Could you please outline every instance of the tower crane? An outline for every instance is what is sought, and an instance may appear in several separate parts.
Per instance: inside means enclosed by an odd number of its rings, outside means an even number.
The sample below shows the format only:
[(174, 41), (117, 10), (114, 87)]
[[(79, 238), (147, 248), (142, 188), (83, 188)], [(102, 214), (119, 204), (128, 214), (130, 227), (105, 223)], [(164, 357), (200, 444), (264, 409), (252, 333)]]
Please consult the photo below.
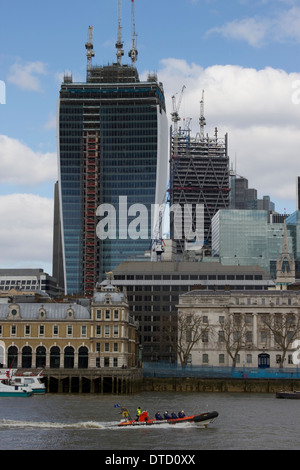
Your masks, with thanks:
[(185, 87), (186, 89), (185, 85), (183, 85), (180, 96), (179, 97), (178, 103), (176, 103), (176, 98), (174, 94), (172, 97), (172, 101), (173, 111), (171, 114), (171, 118), (174, 124), (174, 134), (177, 134), (178, 130), (178, 121), (180, 121), (179, 113), (179, 109), (180, 107), (183, 94)]
[(93, 58), (95, 54), (93, 50), (93, 26), (89, 26), (88, 31), (88, 35), (87, 42), (85, 45), (85, 46), (87, 50), (86, 56), (87, 54), (87, 77), (92, 68), (92, 56)]
[(117, 41), (115, 45), (117, 50), (116, 57), (117, 55), (117, 61), (118, 65), (122, 65), (121, 64), (122, 57), (124, 54), (122, 39), (122, 28), (121, 24), (122, 8), (122, 0), (118, 0), (118, 32)]
[(199, 120), (200, 126), (200, 140), (203, 141), (204, 139), (204, 126), (206, 125), (206, 121), (204, 115), (204, 90), (202, 90), (202, 97), (200, 103), (200, 116)]
[(137, 57), (138, 53), (137, 48), (137, 36), (135, 30), (135, 5), (134, 0), (131, 0), (131, 12), (132, 32), (132, 45), (131, 49), (128, 54), (128, 55), (131, 59), (131, 63), (132, 67), (136, 66)]

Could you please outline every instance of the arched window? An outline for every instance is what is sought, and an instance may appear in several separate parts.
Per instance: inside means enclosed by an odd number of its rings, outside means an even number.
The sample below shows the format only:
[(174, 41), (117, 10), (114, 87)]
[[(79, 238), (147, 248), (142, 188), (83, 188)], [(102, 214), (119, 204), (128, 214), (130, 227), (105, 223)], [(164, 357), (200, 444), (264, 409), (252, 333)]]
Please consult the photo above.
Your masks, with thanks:
[(31, 368), (32, 366), (32, 351), (31, 347), (27, 346), (24, 346), (22, 350), (22, 368)]
[(78, 355), (78, 368), (88, 368), (88, 351), (87, 347), (83, 346), (79, 348)]
[(67, 346), (64, 351), (64, 368), (74, 368), (74, 348), (70, 346)]
[(50, 368), (59, 368), (60, 366), (60, 348), (56, 346), (53, 346), (50, 350)]
[(36, 350), (36, 367), (40, 368), (41, 367), (45, 367), (46, 363), (46, 348), (43, 346), (39, 346)]
[(12, 346), (8, 348), (8, 356), (7, 367), (16, 368), (18, 367), (18, 350), (16, 346)]

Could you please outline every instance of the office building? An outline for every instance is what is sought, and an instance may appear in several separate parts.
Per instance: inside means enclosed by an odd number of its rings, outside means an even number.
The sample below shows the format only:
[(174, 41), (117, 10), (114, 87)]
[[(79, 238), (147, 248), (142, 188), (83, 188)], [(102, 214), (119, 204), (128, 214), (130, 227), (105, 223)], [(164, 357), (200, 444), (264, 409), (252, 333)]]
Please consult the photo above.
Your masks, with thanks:
[[(288, 220), (273, 223), (268, 210), (232, 210), (221, 210), (214, 216), (212, 224), (212, 255), (217, 257), (222, 264), (227, 265), (257, 265), (269, 272), (272, 278), (276, 279), (276, 266), (278, 254), (282, 252), (282, 245), (284, 238), (286, 223), (286, 236), (290, 254), (294, 253), (295, 247), (295, 239)], [(296, 226), (294, 226), (294, 233), (296, 230)]]
[[(151, 208), (154, 204), (162, 202), (167, 184), (168, 150), (168, 130), (163, 86), (158, 81), (156, 75), (149, 75), (146, 81), (141, 81), (136, 66), (136, 52), (135, 41), (130, 52), (131, 65), (123, 65), (121, 61), (123, 53), (121, 40), (118, 34), (116, 63), (104, 66), (93, 65), (92, 29), (90, 26), (87, 48), (87, 74), (85, 82), (75, 84), (71, 76), (65, 76), (61, 86), (58, 104), (58, 132), (59, 198), (60, 222), (57, 227), (61, 226), (64, 286), (67, 293), (77, 293), (91, 297), (97, 282), (105, 277), (105, 273), (110, 271), (124, 260), (133, 259), (141, 255), (150, 247), (152, 232)], [(60, 257), (55, 256), (56, 264)]]
[(275, 204), (270, 200), (270, 196), (264, 196), (261, 200), (257, 196), (257, 190), (253, 188), (248, 188), (248, 180), (245, 178), (236, 174), (232, 169), (230, 172), (230, 203), (229, 208), (231, 209), (262, 210), (275, 211)]
[(47, 296), (56, 297), (62, 294), (62, 290), (58, 285), (56, 278), (45, 273), (43, 269), (18, 268), (4, 269), (0, 269), (0, 294), (2, 290), (3, 296), (13, 289), (16, 293), (21, 292), (27, 293), (32, 292), (39, 292), (41, 295), (46, 294)]
[[(174, 350), (176, 334), (176, 327), (173, 332), (174, 336), (172, 346), (164, 341), (163, 329), (169, 319), (173, 322), (177, 317), (177, 308), (179, 295), (197, 288), (206, 291), (243, 290), (267, 290), (275, 287), (275, 283), (264, 270), (256, 266), (223, 266), (217, 262), (188, 262), (164, 261), (160, 262), (140, 261), (122, 262), (113, 272), (113, 284), (121, 290), (126, 290), (130, 312), (131, 316), (139, 323), (140, 341), (143, 361), (166, 361), (171, 362), (176, 360), (176, 354)], [(110, 278), (102, 282), (102, 286), (110, 285)]]
[[(293, 353), (295, 349), (291, 340), (286, 350), (283, 349), (279, 336), (285, 336), (288, 329), (288, 338), (297, 338), (299, 334), (300, 291), (279, 290), (208, 292), (196, 290), (180, 296), (178, 306), (178, 316), (198, 316), (202, 318), (203, 328), (207, 326), (206, 334), (192, 347), (189, 362), (194, 366), (203, 366), (232, 367), (234, 355), (236, 368), (243, 368), (246, 375), (251, 368), (277, 368), (281, 365), (293, 368), (297, 367), (293, 363)], [(239, 336), (240, 341), (233, 341), (234, 336)], [(277, 326), (271, 327), (273, 320)], [(232, 357), (228, 352), (230, 348)]]
[[(193, 137), (188, 127), (184, 129), (178, 128), (174, 117), (174, 126), (171, 131), (170, 184), (170, 238), (177, 240), (177, 252), (182, 254), (186, 247), (186, 243), (193, 241), (193, 233), (197, 233), (200, 228), (197, 222), (197, 207), (203, 206), (203, 215), (199, 215), (199, 223), (203, 225), (202, 239), (196, 236), (198, 244), (210, 247), (211, 243), (211, 224), (213, 216), (221, 209), (229, 207), (229, 194), (230, 190), (229, 179), (229, 164), (227, 134), (220, 139), (216, 128), (214, 137), (204, 136), (204, 129), (205, 121), (203, 113), (204, 100), (202, 96), (200, 122), (200, 132)], [(184, 211), (190, 205), (193, 211), (187, 215), (191, 221), (188, 227), (184, 226)], [(203, 223), (200, 220), (203, 216)]]

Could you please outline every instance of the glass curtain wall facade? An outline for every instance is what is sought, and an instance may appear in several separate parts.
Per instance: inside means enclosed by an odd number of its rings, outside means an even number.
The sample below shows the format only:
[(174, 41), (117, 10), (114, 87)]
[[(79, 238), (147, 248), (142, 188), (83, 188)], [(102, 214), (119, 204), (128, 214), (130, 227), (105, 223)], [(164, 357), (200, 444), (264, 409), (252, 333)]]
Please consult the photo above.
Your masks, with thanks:
[[(213, 217), (212, 226), (212, 255), (219, 257), (221, 263), (225, 265), (256, 265), (261, 267), (271, 274), (272, 277), (276, 278), (276, 265), (277, 255), (281, 253), (284, 231), (284, 223), (269, 223), (269, 214), (267, 210), (221, 210)], [(288, 238), (288, 245), (292, 254), (293, 249), (293, 235), (288, 226), (287, 232)]]
[[(151, 205), (162, 202), (167, 182), (168, 150), (168, 132), (164, 94), (162, 86), (152, 75), (146, 82), (140, 82), (136, 68), (115, 64), (107, 67), (93, 67), (88, 75), (86, 83), (73, 83), (70, 77), (66, 78), (61, 87), (58, 112), (59, 195), (62, 232), (65, 287), (65, 292), (91, 295), (97, 282), (122, 261), (135, 258), (149, 249), (151, 241)], [(96, 231), (101, 219), (107, 218), (106, 230), (115, 227), (115, 233), (103, 234), (100, 238)], [(135, 233), (141, 230), (141, 237), (136, 239), (129, 236), (127, 229), (132, 221)], [(103, 204), (111, 205), (108, 219)], [(140, 203), (146, 211), (139, 212), (140, 206), (132, 206)], [(99, 205), (104, 209), (98, 212)]]

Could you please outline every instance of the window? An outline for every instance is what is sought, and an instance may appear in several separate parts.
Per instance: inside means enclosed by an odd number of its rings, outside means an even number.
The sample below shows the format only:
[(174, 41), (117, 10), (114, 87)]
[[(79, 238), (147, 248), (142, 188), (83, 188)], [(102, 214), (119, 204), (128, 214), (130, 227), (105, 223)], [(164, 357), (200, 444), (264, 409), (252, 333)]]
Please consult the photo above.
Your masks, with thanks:
[(219, 354), (219, 364), (224, 364), (225, 362), (225, 358), (224, 354)]
[(119, 310), (114, 310), (114, 320), (118, 320), (119, 318)]
[(202, 357), (202, 362), (204, 363), (208, 363), (208, 354), (203, 354)]
[(208, 341), (208, 332), (206, 331), (204, 331), (202, 335), (202, 341), (203, 343), (207, 343)]
[(119, 334), (119, 327), (118, 325), (114, 325), (113, 330), (113, 334), (114, 336), (118, 336)]
[(251, 364), (252, 362), (252, 354), (247, 354), (246, 359), (247, 364)]
[(25, 335), (29, 336), (30, 334), (30, 325), (25, 325)]
[(260, 339), (262, 343), (266, 343), (267, 341), (267, 332), (265, 331), (261, 331)]
[(82, 325), (81, 328), (81, 336), (82, 336), (86, 337), (87, 333), (87, 329), (86, 325)]
[(109, 352), (110, 350), (109, 343), (105, 343), (104, 346), (104, 350), (105, 352)]
[(109, 357), (104, 357), (104, 367), (109, 367)]
[(105, 325), (105, 335), (107, 338), (110, 334), (110, 332), (109, 325)]
[(101, 325), (96, 325), (96, 335), (99, 336), (101, 335)]
[(105, 310), (105, 319), (108, 320), (110, 319), (110, 310)]
[(53, 328), (53, 335), (58, 335), (59, 331), (58, 325), (54, 325)]
[(119, 350), (119, 344), (118, 343), (114, 343), (113, 346), (113, 348), (114, 352), (118, 352)]
[(40, 325), (39, 328), (39, 336), (44, 336), (45, 330), (45, 329), (44, 325)]
[(252, 331), (246, 331), (246, 342), (248, 343), (252, 343)]
[(113, 365), (114, 367), (118, 367), (118, 358), (113, 358)]
[(225, 341), (225, 337), (224, 332), (222, 329), (220, 332), (219, 330), (218, 336), (218, 340), (219, 342), (223, 342)]
[(102, 312), (100, 309), (97, 309), (96, 312), (96, 318), (99, 320), (101, 320)]
[(67, 328), (67, 335), (70, 336), (73, 334), (73, 329), (72, 325), (68, 325)]

